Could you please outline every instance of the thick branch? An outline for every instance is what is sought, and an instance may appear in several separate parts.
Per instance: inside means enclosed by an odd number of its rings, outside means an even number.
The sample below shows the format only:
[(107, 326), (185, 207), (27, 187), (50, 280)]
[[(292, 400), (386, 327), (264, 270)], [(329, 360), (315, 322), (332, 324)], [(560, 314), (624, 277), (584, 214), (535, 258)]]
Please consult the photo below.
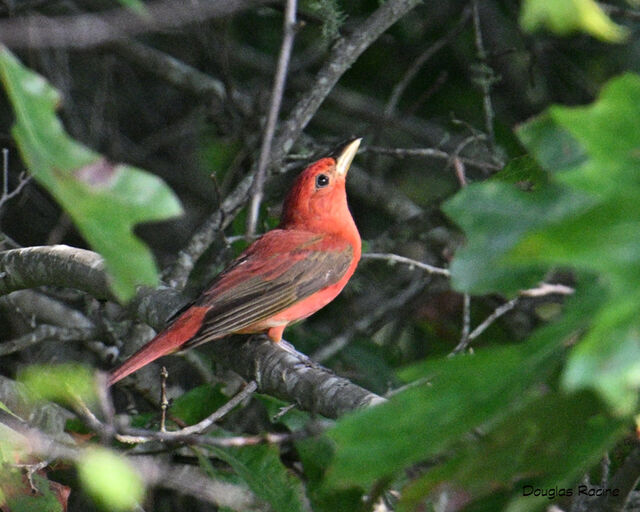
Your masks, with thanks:
[[(302, 354), (298, 353), (287, 343), (275, 344), (261, 337), (235, 337), (216, 341), (216, 357), (221, 363), (235, 371), (248, 380), (255, 380), (261, 392), (271, 394), (296, 403), (302, 408), (333, 418), (356, 408), (381, 403), (382, 398), (317, 365)], [(53, 246), (11, 250), (0, 254), (0, 268), (5, 274), (1, 281), (3, 293), (28, 286), (35, 287), (44, 285), (71, 286), (89, 292), (95, 291), (98, 297), (106, 298), (108, 291), (102, 258), (97, 254), (90, 251), (63, 246)], [(156, 290), (141, 290), (130, 306), (133, 314), (147, 322), (157, 330), (161, 329), (168, 318), (182, 302), (175, 290), (161, 288)]]
[(64, 245), (30, 247), (0, 252), (0, 295), (4, 295), (16, 290), (38, 287), (43, 285), (75, 288), (86, 292), (99, 299), (113, 299), (107, 280), (107, 276), (104, 270), (104, 261), (97, 253)]
[(330, 418), (335, 418), (359, 408), (382, 403), (384, 399), (354, 384), (348, 380), (340, 377), (298, 352), (285, 341), (275, 344), (262, 336), (255, 336), (248, 338), (238, 336), (215, 341), (215, 358), (248, 380), (256, 380), (259, 391), (294, 402), (302, 409), (315, 412)]

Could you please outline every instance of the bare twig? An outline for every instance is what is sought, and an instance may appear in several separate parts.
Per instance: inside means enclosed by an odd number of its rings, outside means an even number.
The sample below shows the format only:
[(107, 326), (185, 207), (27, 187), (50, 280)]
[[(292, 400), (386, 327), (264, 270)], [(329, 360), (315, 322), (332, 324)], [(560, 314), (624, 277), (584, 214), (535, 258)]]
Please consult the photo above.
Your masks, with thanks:
[(605, 494), (594, 502), (590, 504), (589, 509), (598, 512), (615, 512), (625, 510), (625, 505), (629, 498), (630, 494), (636, 487), (640, 479), (640, 447), (636, 445), (626, 458), (606, 487), (610, 489), (615, 489), (619, 492), (615, 494)]
[(546, 283), (544, 282), (535, 288), (524, 290), (518, 293), (520, 296), (529, 297), (539, 297), (548, 295), (553, 294), (566, 295), (570, 295), (574, 293), (575, 289), (571, 287), (564, 285), (560, 284)]
[(471, 300), (469, 294), (465, 293), (463, 296), (463, 315), (462, 328), (459, 345), (455, 349), (464, 350), (470, 341), (470, 330), (471, 316), (470, 312), (471, 308)]
[(274, 150), (271, 156), (273, 162), (279, 164), (291, 148), (299, 136), (339, 79), (344, 73), (371, 44), (394, 23), (419, 4), (419, 0), (389, 0), (383, 4), (359, 26), (355, 28), (349, 37), (339, 39), (334, 45), (331, 56), (320, 70), (313, 81), (314, 87), (297, 103), (274, 143)]
[(412, 267), (416, 267), (426, 271), (429, 273), (434, 274), (441, 275), (448, 278), (450, 277), (450, 270), (438, 267), (437, 267), (409, 258), (391, 253), (362, 253), (362, 259), (372, 259), (385, 260), (391, 263), (399, 263), (406, 264)]
[[(175, 490), (181, 493), (218, 505), (241, 511), (254, 509), (257, 503), (255, 497), (243, 487), (207, 477), (200, 471), (193, 467), (170, 465), (151, 457), (132, 457), (127, 459), (128, 463), (135, 468), (146, 484)], [(80, 447), (70, 442), (62, 442), (38, 429), (30, 426), (4, 411), (0, 409), (0, 422), (12, 430), (20, 434), (24, 440), (24, 445), (20, 446), (25, 452), (51, 462), (59, 460), (76, 462), (82, 459), (87, 450), (95, 449), (90, 446), (86, 447)], [(241, 443), (243, 439), (235, 438), (230, 439), (237, 443)], [(103, 426), (96, 417), (95, 421), (99, 427)]]
[(9, 191), (9, 148), (2, 148), (2, 193), (0, 197), (0, 212), (4, 204), (18, 195), (22, 190), (31, 180), (31, 176), (27, 176), (24, 172), (20, 174), (18, 183), (12, 191)]
[(27, 47), (31, 48), (54, 47), (86, 48), (148, 32), (154, 32), (179, 27), (192, 22), (228, 16), (257, 4), (263, 3), (267, 0), (217, 0), (184, 2), (172, 0), (160, 0), (153, 3), (145, 3), (145, 13), (141, 15), (134, 15), (129, 8), (118, 8), (102, 12), (52, 17), (38, 16), (34, 15), (0, 20), (0, 41), (10, 47)]
[(254, 393), (257, 389), (257, 384), (253, 381), (245, 386), (242, 390), (233, 397), (224, 405), (218, 409), (213, 413), (198, 423), (180, 430), (176, 434), (187, 436), (195, 434), (204, 434), (210, 431), (215, 425), (215, 423), (225, 416), (238, 405)]
[(479, 81), (483, 94), (483, 105), (485, 117), (485, 128), (487, 135), (487, 141), (490, 153), (494, 156), (495, 150), (495, 139), (493, 123), (494, 123), (494, 113), (491, 98), (491, 91), (492, 83), (494, 79), (492, 71), (487, 62), (487, 53), (485, 49), (482, 34), (482, 30), (479, 12), (479, 4), (478, 0), (473, 0), (473, 15), (475, 35), (475, 42), (477, 55), (484, 70), (491, 70), (491, 73), (486, 76), (481, 77)]
[[(376, 146), (364, 147), (364, 151), (390, 155), (402, 158), (411, 157), (422, 157), (435, 158), (450, 161), (455, 155), (436, 148), (388, 148)], [(458, 157), (462, 163), (482, 169), (497, 170), (502, 169), (499, 165), (489, 162), (485, 162), (464, 157)]]
[(467, 183), (466, 173), (464, 164), (459, 157), (455, 156), (452, 161), (456, 176), (461, 187), (466, 187)]
[(465, 350), (470, 343), (478, 337), (494, 322), (499, 318), (508, 312), (514, 309), (521, 297), (539, 297), (552, 294), (569, 295), (574, 293), (574, 288), (559, 284), (541, 283), (538, 287), (520, 291), (519, 296), (512, 299), (498, 307), (480, 324), (466, 337), (463, 336), (459, 344), (453, 350), (450, 355), (454, 355)]
[(160, 432), (166, 432), (166, 418), (167, 410), (169, 405), (169, 401), (167, 397), (166, 386), (166, 382), (169, 375), (167, 370), (165, 366), (162, 366), (161, 371), (161, 394), (160, 401), (161, 413), (160, 428)]
[(497, 308), (479, 325), (470, 333), (465, 337), (461, 337), (461, 341), (452, 351), (451, 355), (454, 355), (465, 350), (470, 343), (481, 334), (496, 320), (515, 307), (518, 302), (519, 298), (516, 297)]
[(272, 144), (285, 86), (286, 77), (294, 41), (295, 33), (297, 3), (296, 0), (287, 0), (283, 26), (283, 38), (278, 60), (271, 97), (271, 101), (263, 136), (258, 165), (254, 178), (252, 198), (247, 218), (247, 236), (255, 235), (260, 206), (263, 198), (267, 169), (270, 159)]
[[(195, 442), (198, 444), (202, 444), (199, 436), (205, 434), (210, 431), (215, 427), (215, 423), (221, 419), (245, 399), (255, 392), (257, 388), (257, 384), (252, 381), (240, 392), (233, 397), (228, 402), (206, 418), (195, 424), (176, 431), (167, 431), (162, 425), (159, 432), (137, 429), (128, 429), (119, 434), (118, 438), (121, 442), (134, 443), (147, 442), (156, 440), (167, 442)], [(251, 444), (258, 442), (281, 442), (286, 438), (277, 438), (258, 436), (252, 436), (248, 441), (246, 437), (242, 436), (238, 438), (227, 438), (220, 443), (214, 445), (219, 446), (236, 446), (244, 442)]]

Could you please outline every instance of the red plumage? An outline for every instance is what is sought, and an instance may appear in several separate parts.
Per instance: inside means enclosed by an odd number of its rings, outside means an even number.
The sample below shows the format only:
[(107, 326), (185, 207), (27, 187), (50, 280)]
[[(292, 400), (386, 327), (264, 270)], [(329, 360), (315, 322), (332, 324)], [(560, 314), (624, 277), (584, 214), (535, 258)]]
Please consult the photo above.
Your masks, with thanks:
[(159, 357), (236, 333), (255, 333), (266, 332), (274, 342), (280, 342), (285, 327), (289, 324), (307, 317), (333, 300), (345, 286), (355, 270), (361, 255), (361, 240), (347, 204), (345, 181), (347, 171), (360, 143), (358, 138), (344, 146), (336, 157), (323, 158), (306, 168), (295, 181), (285, 200), (280, 225), (254, 242), (219, 275), (212, 282), (196, 301), (154, 338), (109, 375), (109, 385), (113, 384)]

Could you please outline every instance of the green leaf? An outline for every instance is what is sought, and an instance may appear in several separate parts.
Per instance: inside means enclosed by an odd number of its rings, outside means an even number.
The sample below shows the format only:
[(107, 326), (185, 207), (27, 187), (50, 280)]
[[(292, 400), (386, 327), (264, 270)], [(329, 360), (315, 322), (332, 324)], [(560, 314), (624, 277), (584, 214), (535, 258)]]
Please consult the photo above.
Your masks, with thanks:
[[(24, 489), (17, 495), (6, 498), (8, 509), (12, 512), (63, 512), (63, 507), (50, 487), (50, 482), (45, 478), (37, 474), (33, 474), (32, 479), (39, 494), (31, 495), (27, 493), (34, 491)], [(20, 478), (19, 482), (24, 485)], [(0, 491), (0, 499), (2, 493)]]
[(229, 464), (234, 470), (247, 484), (256, 496), (270, 504), (275, 512), (292, 512), (304, 510), (304, 492), (301, 482), (285, 467), (280, 459), (279, 448), (274, 445), (256, 445), (234, 448), (214, 448), (213, 450), (217, 457)]
[(23, 383), (34, 396), (41, 400), (50, 400), (73, 404), (80, 400), (87, 404), (95, 403), (96, 399), (95, 381), (92, 372), (89, 368), (76, 363), (69, 363), (57, 365), (32, 365), (27, 367), (19, 373), (18, 380)]
[(511, 509), (520, 511), (541, 509), (548, 498), (531, 496), (523, 498), (524, 487), (528, 485), (538, 488), (568, 488), (592, 466), (626, 429), (626, 422), (612, 418), (603, 413), (602, 405), (594, 394), (584, 393), (565, 395), (557, 393), (547, 394), (525, 405), (502, 420), (489, 431), (458, 446), (454, 454), (443, 464), (429, 471), (402, 491), (401, 511), (411, 511), (441, 483), (446, 483), (448, 487), (474, 500), (500, 489), (511, 493)]
[(623, 42), (628, 37), (628, 31), (625, 27), (618, 25), (611, 20), (594, 0), (525, 0), (522, 6), (520, 22), (524, 29), (531, 32), (543, 26), (560, 35), (566, 35), (578, 31), (583, 31), (603, 41), (617, 43)]
[(101, 448), (92, 448), (84, 451), (81, 457), (77, 462), (78, 475), (87, 492), (100, 504), (107, 510), (114, 511), (121, 511), (130, 510), (140, 503), (144, 494), (144, 485), (139, 475), (128, 463), (124, 458), (107, 449)]
[(587, 196), (557, 185), (550, 185), (527, 193), (509, 184), (496, 180), (480, 183), (466, 187), (443, 205), (443, 209), (467, 234), (467, 244), (457, 254), (450, 267), (454, 288), (476, 294), (499, 292), (508, 294), (533, 285), (541, 280), (548, 267), (537, 262), (512, 262), (507, 259), (509, 252), (530, 232), (545, 225), (558, 223), (563, 219), (570, 218), (585, 210), (592, 202)]
[(36, 180), (51, 193), (70, 216), (88, 243), (104, 257), (111, 277), (113, 292), (124, 301), (133, 296), (136, 284), (155, 286), (158, 281), (156, 268), (150, 251), (133, 233), (134, 226), (142, 222), (163, 220), (180, 214), (182, 210), (177, 198), (162, 180), (151, 174), (131, 166), (111, 163), (95, 152), (68, 136), (54, 112), (61, 101), (58, 93), (41, 77), (22, 65), (6, 48), (0, 47), (0, 75), (16, 114), (16, 123), (12, 130), (23, 159)]
[(539, 372), (537, 378), (541, 378), (550, 367), (550, 361), (541, 356), (549, 352), (538, 346), (538, 352), (528, 344), (526, 351), (523, 347), (509, 347), (484, 351), (473, 356), (434, 361), (424, 369), (435, 375), (429, 384), (414, 387), (393, 397), (386, 403), (342, 419), (328, 435), (336, 442), (335, 456), (328, 473), (329, 485), (340, 488), (356, 485), (367, 486), (377, 480), (391, 476), (407, 466), (434, 455), (445, 449), (463, 434), (496, 416), (507, 412), (511, 403), (518, 398), (522, 399), (533, 377), (525, 368)]
[(637, 171), (640, 161), (640, 76), (627, 74), (609, 81), (594, 104), (582, 107), (553, 107), (518, 130), (522, 143), (549, 173), (549, 183), (527, 193), (505, 184), (492, 181), (466, 188), (445, 205), (445, 210), (465, 231), (469, 242), (457, 255), (451, 266), (454, 286), (477, 294), (495, 291), (511, 293), (531, 285), (550, 267), (567, 267), (598, 276), (605, 288), (600, 298), (603, 307), (585, 325), (590, 327), (571, 355), (564, 376), (565, 387), (573, 391), (589, 387), (598, 390), (619, 414), (631, 414), (635, 408), (640, 380), (640, 323), (637, 319), (640, 301), (637, 283), (640, 272), (640, 245), (636, 234), (640, 232), (640, 179)]
[[(640, 296), (636, 284), (640, 271), (640, 247), (634, 234), (640, 232), (640, 182), (637, 171), (640, 160), (640, 133), (636, 127), (640, 113), (640, 76), (628, 74), (613, 80), (604, 87), (597, 101), (592, 105), (584, 107), (553, 107), (546, 115), (554, 124), (567, 132), (584, 148), (588, 158), (579, 164), (570, 166), (557, 175), (557, 180), (570, 189), (588, 195), (593, 201), (589, 209), (558, 224), (530, 233), (512, 253), (511, 262), (529, 264), (540, 263), (566, 265), (597, 272), (608, 286), (608, 293), (603, 296), (604, 308), (593, 320), (593, 326), (571, 355), (565, 375), (565, 383), (570, 390), (592, 387), (598, 390), (620, 414), (629, 414), (634, 410), (640, 385), (640, 342), (637, 312), (640, 307)], [(536, 155), (541, 152), (535, 139), (528, 138), (529, 132), (525, 126), (523, 140)], [(558, 168), (566, 163), (562, 160), (550, 159), (546, 164)]]
[(599, 299), (602, 291), (595, 282), (585, 278), (583, 293), (570, 299), (564, 321), (548, 325), (536, 332), (526, 344), (482, 350), (473, 355), (423, 362), (403, 372), (401, 377), (414, 379), (429, 378), (428, 383), (410, 388), (394, 396), (386, 403), (345, 417), (327, 434), (335, 443), (335, 454), (327, 475), (329, 485), (340, 489), (355, 485), (365, 486), (394, 475), (409, 465), (438, 454), (459, 441), (460, 437), (475, 428), (495, 422), (530, 400), (539, 392), (537, 387), (562, 361), (563, 341), (572, 338), (600, 307)]

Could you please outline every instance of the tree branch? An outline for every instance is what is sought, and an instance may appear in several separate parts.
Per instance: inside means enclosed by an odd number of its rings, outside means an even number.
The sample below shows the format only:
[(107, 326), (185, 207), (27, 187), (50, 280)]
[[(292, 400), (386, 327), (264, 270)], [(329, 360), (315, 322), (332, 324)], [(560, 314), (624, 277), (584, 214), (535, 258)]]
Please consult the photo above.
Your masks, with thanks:
[(247, 235), (251, 236), (255, 234), (260, 205), (264, 195), (264, 187), (266, 179), (266, 175), (272, 149), (272, 144), (284, 92), (286, 77), (294, 41), (295, 33), (297, 0), (287, 0), (283, 28), (283, 39), (278, 60), (271, 97), (270, 107), (266, 123), (257, 167), (253, 184), (253, 193), (247, 218)]
[(0, 41), (10, 47), (26, 47), (30, 48), (57, 47), (85, 48), (123, 39), (134, 35), (179, 27), (195, 21), (201, 22), (207, 19), (228, 16), (257, 4), (263, 3), (267, 0), (214, 0), (185, 2), (170, 0), (162, 0), (145, 5), (145, 12), (141, 15), (132, 12), (129, 8), (118, 8), (103, 12), (51, 17), (33, 15), (0, 20)]
[(102, 257), (94, 252), (62, 245), (40, 246), (16, 249), (0, 252), (0, 295), (4, 295), (16, 290), (38, 287), (44, 285), (74, 288), (84, 291), (97, 298), (115, 300), (109, 288)]
[[(217, 360), (249, 381), (255, 380), (260, 391), (297, 403), (301, 408), (334, 418), (356, 408), (380, 403), (384, 399), (319, 366), (285, 342), (275, 344), (263, 337), (233, 337), (215, 341), (215, 356)], [(0, 271), (6, 273), (0, 283), (3, 293), (20, 288), (48, 285), (71, 286), (105, 298), (108, 291), (102, 258), (94, 252), (65, 246), (53, 246), (11, 250), (0, 254)], [(161, 288), (154, 290), (142, 289), (130, 305), (132, 313), (159, 331), (182, 301), (176, 290)]]

